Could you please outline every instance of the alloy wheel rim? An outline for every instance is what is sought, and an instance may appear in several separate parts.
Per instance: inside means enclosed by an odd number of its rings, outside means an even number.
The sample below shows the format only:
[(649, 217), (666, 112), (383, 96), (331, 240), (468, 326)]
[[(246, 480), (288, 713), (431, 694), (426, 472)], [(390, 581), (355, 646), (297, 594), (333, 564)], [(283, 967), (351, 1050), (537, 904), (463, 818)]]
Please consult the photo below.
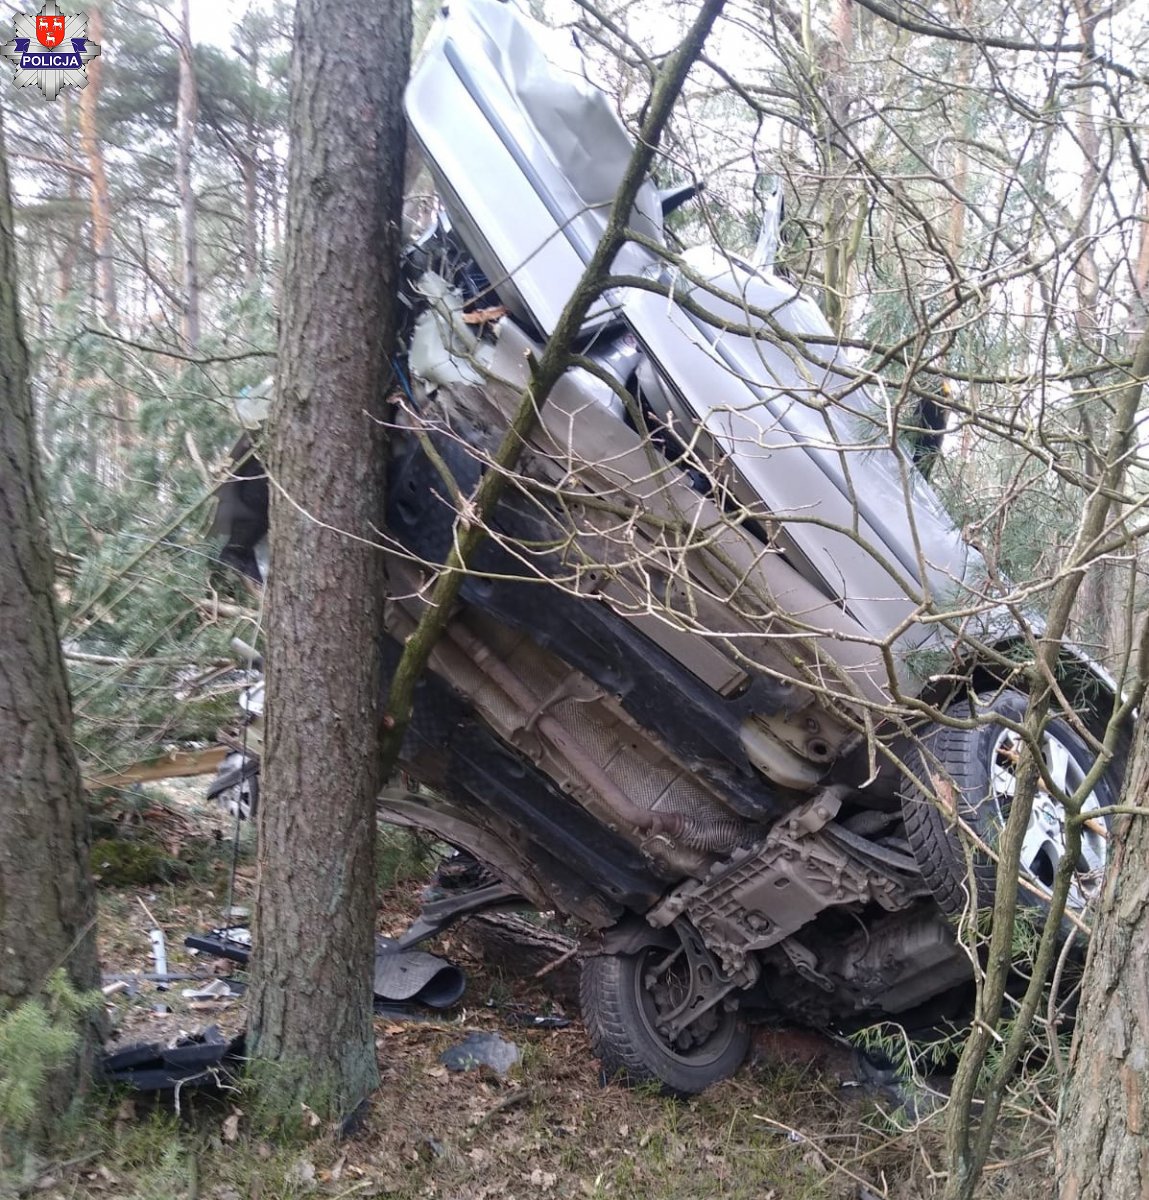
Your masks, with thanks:
[[(1049, 893), (1052, 888), (1054, 874), (1066, 851), (1066, 810), (1039, 778), (1027, 827), (1023, 838), (1019, 863), (1022, 873)], [(1099, 893), (1107, 859), (1107, 842), (1100, 817), (1093, 826), (1082, 826), (1081, 848), (1066, 902), (1068, 909), (1079, 912)], [(998, 737), (993, 747), (991, 775), (992, 792), (1000, 819), (1004, 825), (1017, 784), (1016, 768), (1020, 757), (1021, 741), (1012, 731), (1005, 730)], [(1052, 730), (1046, 730), (1042, 737), (1042, 756), (1048, 777), (1061, 794), (1070, 796), (1079, 789), (1086, 773), (1069, 748)], [(1082, 812), (1086, 814), (1104, 807), (1095, 787), (1083, 801)]]

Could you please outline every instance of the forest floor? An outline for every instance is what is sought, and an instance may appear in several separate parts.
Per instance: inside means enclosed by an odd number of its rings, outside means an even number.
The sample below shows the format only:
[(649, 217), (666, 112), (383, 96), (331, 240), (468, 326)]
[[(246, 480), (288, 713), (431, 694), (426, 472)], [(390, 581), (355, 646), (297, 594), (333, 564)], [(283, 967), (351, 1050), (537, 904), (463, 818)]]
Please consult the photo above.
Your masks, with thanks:
[[(686, 1103), (603, 1083), (575, 1009), (544, 991), (538, 979), (512, 975), (484, 963), (465, 927), (440, 936), (429, 948), (467, 971), (468, 993), (449, 1013), (424, 1013), (416, 1020), (377, 1017), (376, 1034), (382, 1084), (357, 1135), (343, 1140), (302, 1112), (299, 1135), (270, 1141), (253, 1130), (241, 1090), (212, 1095), (186, 1090), (177, 1104), (120, 1090), (99, 1095), (94, 1112), (21, 1192), (47, 1200), (288, 1200), (296, 1197), (500, 1200), (594, 1197), (727, 1198), (734, 1200), (925, 1198), (938, 1192), (942, 1138), (936, 1116), (907, 1133), (908, 1119), (892, 1094), (859, 1085), (856, 1055), (819, 1035), (760, 1030), (749, 1062), (735, 1078)], [(171, 883), (101, 884), (101, 951), (105, 977), (154, 971), (148, 931), (164, 930), (169, 972), (203, 976), (222, 970), (242, 985), (243, 971), (185, 951), (183, 937), (221, 924), (232, 860), (228, 822), (198, 802), (202, 780), (183, 788), (169, 788), (164, 806), (141, 818), (172, 862), (193, 864)], [(175, 982), (166, 991), (143, 983), (108, 998), (112, 1050), (140, 1041), (165, 1042), (214, 1022), (228, 1035), (243, 1027), (242, 999), (203, 1004), (182, 996), (192, 982)], [(431, 864), (407, 845), (383, 842), (379, 931), (394, 936), (415, 912)], [(522, 1059), (503, 1077), (486, 1067), (454, 1074), (439, 1062), (440, 1054), (472, 1031), (497, 1032), (518, 1046)], [(1029, 1142), (988, 1172), (985, 1195), (1030, 1197), (1052, 1168), (1047, 1149)], [(253, 869), (249, 844), (239, 856), (235, 903), (250, 905)], [(526, 1028), (523, 1014), (570, 1017), (570, 1025), (557, 1029)]]

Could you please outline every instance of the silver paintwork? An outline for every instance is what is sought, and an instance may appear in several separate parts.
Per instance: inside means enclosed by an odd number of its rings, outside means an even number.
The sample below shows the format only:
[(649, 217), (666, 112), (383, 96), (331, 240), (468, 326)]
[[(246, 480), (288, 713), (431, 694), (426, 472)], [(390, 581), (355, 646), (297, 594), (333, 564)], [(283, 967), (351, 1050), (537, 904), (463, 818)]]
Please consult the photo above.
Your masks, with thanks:
[[(911, 620), (922, 609), (962, 606), (983, 565), (897, 442), (884, 397), (859, 377), (814, 301), (767, 267), (757, 270), (708, 248), (688, 252), (677, 266), (633, 241), (619, 254), (614, 273), (652, 279), (701, 305), (709, 320), (649, 291), (622, 287), (607, 295), (588, 324), (621, 315), (651, 361), (656, 380), (648, 380), (684, 427), (704, 434), (711, 453), (735, 473), (754, 508), (782, 524), (780, 544), (822, 594), (841, 605), (869, 637), (893, 637), (903, 652), (937, 641), (937, 627)], [(632, 141), (603, 92), (587, 81), (563, 39), (499, 0), (458, 0), (438, 24), (408, 88), (406, 109), (455, 228), (520, 324), (545, 339), (586, 267), (632, 150)], [(663, 241), (657, 194), (648, 182), (641, 193), (632, 224), (649, 239)], [(899, 669), (903, 686), (922, 686), (902, 654)]]

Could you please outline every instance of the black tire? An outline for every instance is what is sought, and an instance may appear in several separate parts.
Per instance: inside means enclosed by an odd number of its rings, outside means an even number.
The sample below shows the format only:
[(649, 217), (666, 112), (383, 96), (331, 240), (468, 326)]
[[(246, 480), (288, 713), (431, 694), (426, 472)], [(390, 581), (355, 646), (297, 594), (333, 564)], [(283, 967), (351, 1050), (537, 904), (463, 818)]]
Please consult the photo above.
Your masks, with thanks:
[[(995, 784), (995, 770), (1000, 772), (1004, 726), (991, 720), (969, 731), (936, 724), (924, 731), (906, 763), (920, 780), (945, 780), (940, 800), (945, 804), (950, 786), (957, 813), (988, 846), (995, 846), (1008, 814), (1008, 801)], [(902, 791), (902, 809), (907, 837), (926, 882), (942, 910), (956, 918), (968, 909), (971, 880), (965, 850), (956, 822), (942, 810), (932, 791), (925, 791), (908, 779)], [(1025, 716), (1027, 698), (1013, 691), (978, 696), (973, 704), (961, 702), (949, 711), (954, 718), (967, 719), (974, 715), (998, 714), (1017, 723)], [(1072, 771), (1082, 778), (1095, 760), (1088, 746), (1063, 719), (1050, 720), (1045, 736), (1066, 750)], [(1069, 908), (1081, 910), (1101, 885), (1096, 867), (1098, 846), (1104, 863), (1104, 838), (1086, 833), (1089, 856), (1083, 855), (1081, 881), (1069, 898)], [(994, 903), (996, 866), (990, 857), (974, 848), (972, 859), (978, 909), (986, 909)], [(1096, 785), (1089, 807), (1104, 807), (1117, 803), (1121, 770), (1112, 768)], [(1047, 890), (1052, 881), (1052, 859), (1039, 853), (1034, 859), (1035, 869), (1025, 871), (1027, 880)], [(1019, 890), (1019, 904), (1042, 912), (1048, 905), (1026, 888)]]
[(711, 1011), (713, 1027), (696, 1046), (674, 1048), (653, 1026), (654, 1002), (642, 979), (651, 965), (667, 957), (666, 948), (648, 947), (635, 954), (601, 955), (585, 960), (582, 970), (580, 992), (582, 1014), (595, 1055), (599, 1058), (605, 1077), (632, 1086), (655, 1083), (663, 1094), (681, 1097), (694, 1095), (735, 1073), (747, 1055), (751, 1032), (735, 1008), (728, 1008), (721, 1002)]

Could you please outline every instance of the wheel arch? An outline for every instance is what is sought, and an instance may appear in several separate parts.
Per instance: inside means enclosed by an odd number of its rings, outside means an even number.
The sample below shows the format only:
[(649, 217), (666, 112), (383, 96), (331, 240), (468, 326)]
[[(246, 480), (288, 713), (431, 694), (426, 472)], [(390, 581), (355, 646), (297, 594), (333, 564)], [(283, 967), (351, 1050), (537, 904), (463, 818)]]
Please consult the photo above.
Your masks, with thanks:
[(447, 799), (432, 793), (416, 793), (387, 788), (378, 798), (377, 815), (386, 822), (430, 832), (446, 842), (466, 850), (489, 867), (503, 880), (543, 911), (553, 908), (580, 919), (593, 928), (609, 928), (617, 923), (621, 909), (584, 882), (566, 872), (562, 865), (537, 849), (530, 862), (518, 849), (508, 831), (489, 828), (475, 820), (469, 812)]
[[(1075, 645), (1067, 643), (1060, 648), (1055, 668), (1055, 679), (1066, 700), (1091, 735), (1099, 740), (1104, 738), (1113, 714), (1122, 699), (1117, 683), (1104, 667)], [(919, 699), (943, 709), (964, 697), (963, 693), (982, 694), (1008, 688), (1022, 693), (1026, 691), (1025, 680), (1017, 678), (1022, 666), (1020, 658), (1017, 670), (1011, 671), (1005, 664), (982, 657), (968, 663), (964, 671), (965, 687), (958, 686), (951, 675), (935, 679), (919, 694)], [(1124, 764), (1131, 744), (1135, 713), (1127, 713), (1122, 719), (1117, 731), (1117, 743), (1114, 747), (1114, 758)], [(997, 654), (1007, 658), (1028, 647), (1021, 634), (998, 642), (992, 647)]]

